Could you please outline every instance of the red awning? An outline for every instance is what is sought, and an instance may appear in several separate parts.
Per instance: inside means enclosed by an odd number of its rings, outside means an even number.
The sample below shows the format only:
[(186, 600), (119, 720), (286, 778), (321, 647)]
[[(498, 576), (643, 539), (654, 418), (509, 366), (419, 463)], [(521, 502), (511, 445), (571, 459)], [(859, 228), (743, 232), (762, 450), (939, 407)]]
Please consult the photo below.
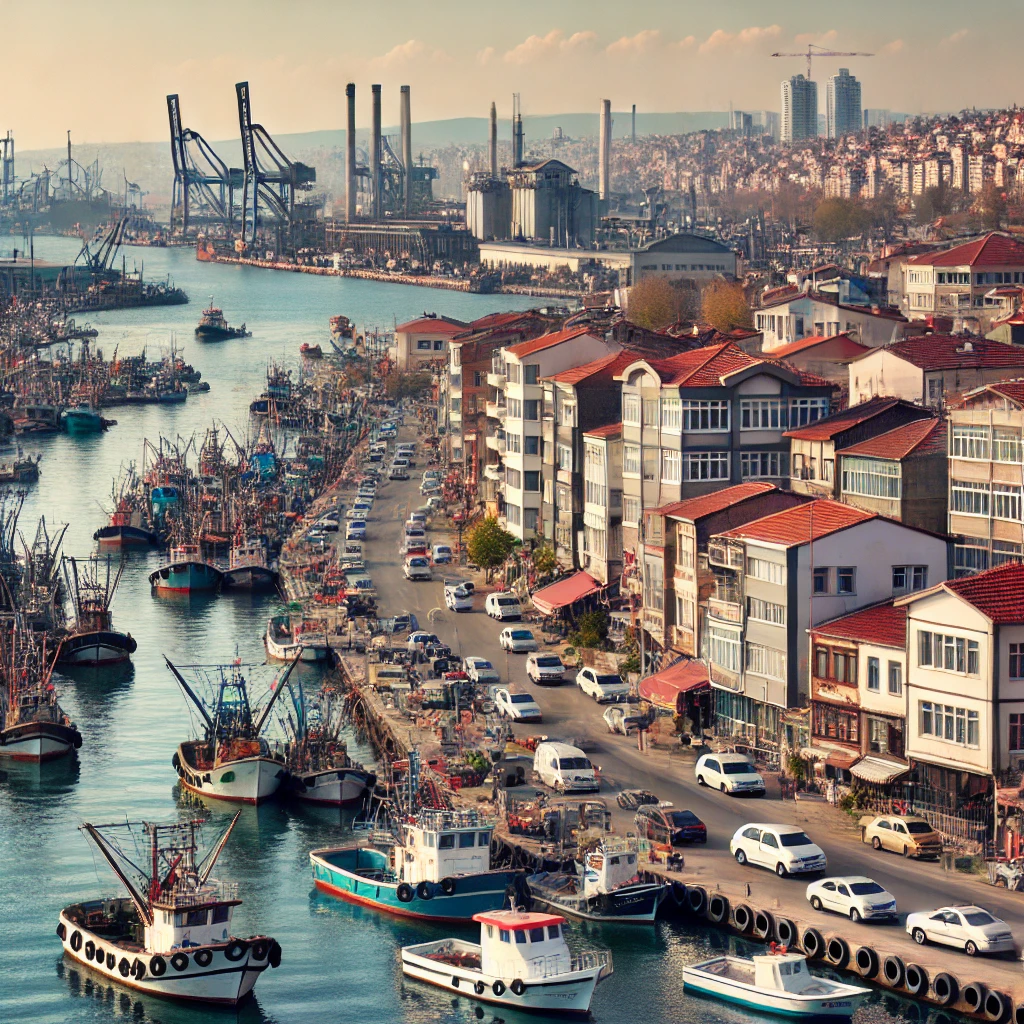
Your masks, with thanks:
[(825, 759), (826, 764), (835, 768), (845, 770), (849, 770), (860, 757), (860, 752), (837, 749), (831, 749)]
[(602, 589), (602, 585), (585, 572), (579, 571), (568, 577), (535, 592), (532, 596), (533, 605), (544, 615), (549, 615), (559, 609), (570, 605), (581, 599)]
[(702, 690), (710, 687), (707, 668), (700, 660), (681, 659), (660, 672), (642, 679), (639, 684), (639, 694), (641, 698), (648, 701), (656, 706), (673, 712), (677, 711), (680, 695), (686, 692)]

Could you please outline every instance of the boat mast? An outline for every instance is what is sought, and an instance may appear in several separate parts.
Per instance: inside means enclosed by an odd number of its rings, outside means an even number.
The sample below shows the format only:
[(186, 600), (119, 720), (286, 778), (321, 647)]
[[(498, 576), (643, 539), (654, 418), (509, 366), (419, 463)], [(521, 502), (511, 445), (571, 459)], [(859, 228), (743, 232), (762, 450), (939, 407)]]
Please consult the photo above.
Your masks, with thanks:
[(198, 873), (199, 883), (202, 884), (206, 882), (220, 855), (242, 812), (238, 810), (215, 846), (200, 865), (200, 869)]
[(176, 678), (181, 688), (202, 716), (211, 735), (214, 733), (214, 723), (202, 702), (192, 689), (178, 670), (164, 654), (166, 664)]
[[(82, 827), (94, 841), (106, 861), (125, 887), (145, 924), (149, 925), (153, 924), (153, 914), (148, 901), (139, 891), (120, 866), (102, 834), (91, 823), (85, 823)], [(154, 834), (153, 847), (153, 877), (156, 878), (156, 839)]]
[(289, 666), (284, 676), (278, 683), (270, 700), (261, 713), (254, 730), (254, 735), (258, 736), (267, 720), (272, 709), (295, 667), (299, 662), (304, 648), (300, 646), (293, 660)]

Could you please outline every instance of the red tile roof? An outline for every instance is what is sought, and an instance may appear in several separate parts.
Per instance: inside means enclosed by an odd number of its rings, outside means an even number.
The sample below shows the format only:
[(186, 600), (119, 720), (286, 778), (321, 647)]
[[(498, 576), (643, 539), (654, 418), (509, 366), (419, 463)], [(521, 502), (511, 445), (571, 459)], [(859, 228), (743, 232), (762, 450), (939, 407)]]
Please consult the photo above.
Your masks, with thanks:
[(862, 345), (849, 337), (845, 332), (834, 336), (810, 336), (772, 349), (770, 354), (774, 358), (784, 359), (811, 348), (831, 342), (837, 350), (837, 356), (851, 358), (865, 354), (872, 349), (868, 346)]
[(578, 384), (584, 381), (592, 381), (596, 383), (602, 380), (611, 382), (617, 374), (636, 361), (637, 357), (636, 352), (620, 352), (580, 366), (568, 369), (543, 379), (565, 384)]
[(473, 332), (493, 328), (515, 322), (526, 316), (531, 316), (530, 311), (513, 311), (509, 312), (497, 312), (489, 314), (470, 322), (468, 326)]
[(1010, 401), (1024, 407), (1024, 379), (1018, 378), (1009, 380), (996, 382), (986, 385), (985, 389), (996, 393)]
[(970, 266), (974, 267), (995, 266), (1024, 266), (1024, 244), (1004, 234), (992, 232), (979, 239), (937, 252), (927, 253), (912, 257), (907, 262), (907, 266)]
[(622, 421), (598, 427), (584, 431), (584, 436), (590, 436), (604, 438), (608, 438), (621, 435), (622, 431)]
[(786, 432), (783, 436), (805, 440), (820, 441), (827, 440), (900, 404), (900, 400), (892, 397), (876, 396), (868, 401), (855, 405), (818, 420), (806, 426)]
[(528, 341), (522, 342), (509, 347), (507, 351), (514, 356), (520, 359), (524, 357), (591, 333), (591, 329), (587, 326), (580, 326), (543, 335)]
[(805, 292), (795, 289), (791, 293), (777, 294), (778, 290), (769, 294), (762, 295), (760, 309), (770, 309), (806, 297), (814, 301), (852, 312), (898, 322), (908, 322), (906, 317), (893, 307), (872, 306), (840, 302), (837, 294), (832, 292)]
[(880, 351), (888, 352), (909, 363), (925, 370), (980, 368), (1024, 368), (1024, 350), (1001, 342), (975, 336), (940, 334), (923, 334), (909, 337), (889, 345)]
[(648, 511), (648, 514), (656, 514), (695, 521), (708, 515), (714, 514), (757, 495), (763, 494), (777, 489), (775, 485), (767, 482), (748, 482), (722, 489), (708, 494), (670, 503)]
[(944, 582), (941, 586), (971, 604), (996, 624), (1024, 623), (1024, 563), (1011, 562), (972, 576)]
[(720, 536), (779, 545), (787, 547), (802, 545), (878, 517), (874, 514), (828, 499), (820, 499), (772, 514), (725, 532)]
[(939, 418), (925, 418), (911, 422), (839, 451), (841, 455), (853, 455), (895, 460), (900, 460), (915, 452), (939, 450), (945, 453), (946, 447), (946, 428)]
[(408, 333), (413, 332), (452, 336), (464, 331), (468, 325), (450, 318), (439, 316), (421, 317), (399, 325), (395, 328), (396, 332)]
[(890, 600), (883, 603), (865, 608), (814, 627), (811, 631), (813, 635), (857, 641), (889, 647), (904, 649), (906, 644), (906, 628), (907, 614), (905, 606), (895, 607)]

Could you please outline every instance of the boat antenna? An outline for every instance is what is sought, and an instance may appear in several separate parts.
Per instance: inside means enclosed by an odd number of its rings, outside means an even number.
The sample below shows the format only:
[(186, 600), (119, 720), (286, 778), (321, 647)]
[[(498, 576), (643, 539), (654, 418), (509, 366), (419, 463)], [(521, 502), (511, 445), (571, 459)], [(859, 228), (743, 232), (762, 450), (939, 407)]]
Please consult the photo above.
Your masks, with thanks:
[(206, 882), (241, 814), (240, 809), (234, 816), (215, 846), (207, 855), (199, 865), (199, 883), (202, 884)]
[(125, 887), (145, 924), (149, 925), (153, 924), (153, 914), (148, 902), (118, 863), (106, 840), (91, 823), (84, 823), (82, 827), (94, 841), (101, 854)]
[(166, 664), (176, 678), (182, 689), (195, 706), (205, 721), (208, 729), (212, 732), (214, 728), (214, 724), (208, 712), (202, 702), (198, 697), (178, 670), (164, 654)]
[(261, 713), (259, 718), (255, 726), (254, 735), (258, 736), (267, 720), (273, 707), (281, 693), (285, 688), (287, 681), (295, 667), (299, 662), (304, 648), (300, 646), (294, 658), (288, 668), (283, 678), (280, 679), (274, 689), (273, 695)]

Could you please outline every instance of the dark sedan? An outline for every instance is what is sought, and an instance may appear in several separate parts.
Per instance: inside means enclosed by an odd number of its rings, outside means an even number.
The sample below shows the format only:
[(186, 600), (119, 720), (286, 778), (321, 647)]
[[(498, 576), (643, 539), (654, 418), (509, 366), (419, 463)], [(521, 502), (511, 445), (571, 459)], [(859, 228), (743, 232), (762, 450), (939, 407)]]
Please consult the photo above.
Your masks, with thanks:
[(640, 834), (652, 841), (676, 846), (694, 842), (707, 843), (707, 830), (705, 824), (690, 810), (675, 810), (648, 804), (639, 806), (636, 813), (635, 823)]

